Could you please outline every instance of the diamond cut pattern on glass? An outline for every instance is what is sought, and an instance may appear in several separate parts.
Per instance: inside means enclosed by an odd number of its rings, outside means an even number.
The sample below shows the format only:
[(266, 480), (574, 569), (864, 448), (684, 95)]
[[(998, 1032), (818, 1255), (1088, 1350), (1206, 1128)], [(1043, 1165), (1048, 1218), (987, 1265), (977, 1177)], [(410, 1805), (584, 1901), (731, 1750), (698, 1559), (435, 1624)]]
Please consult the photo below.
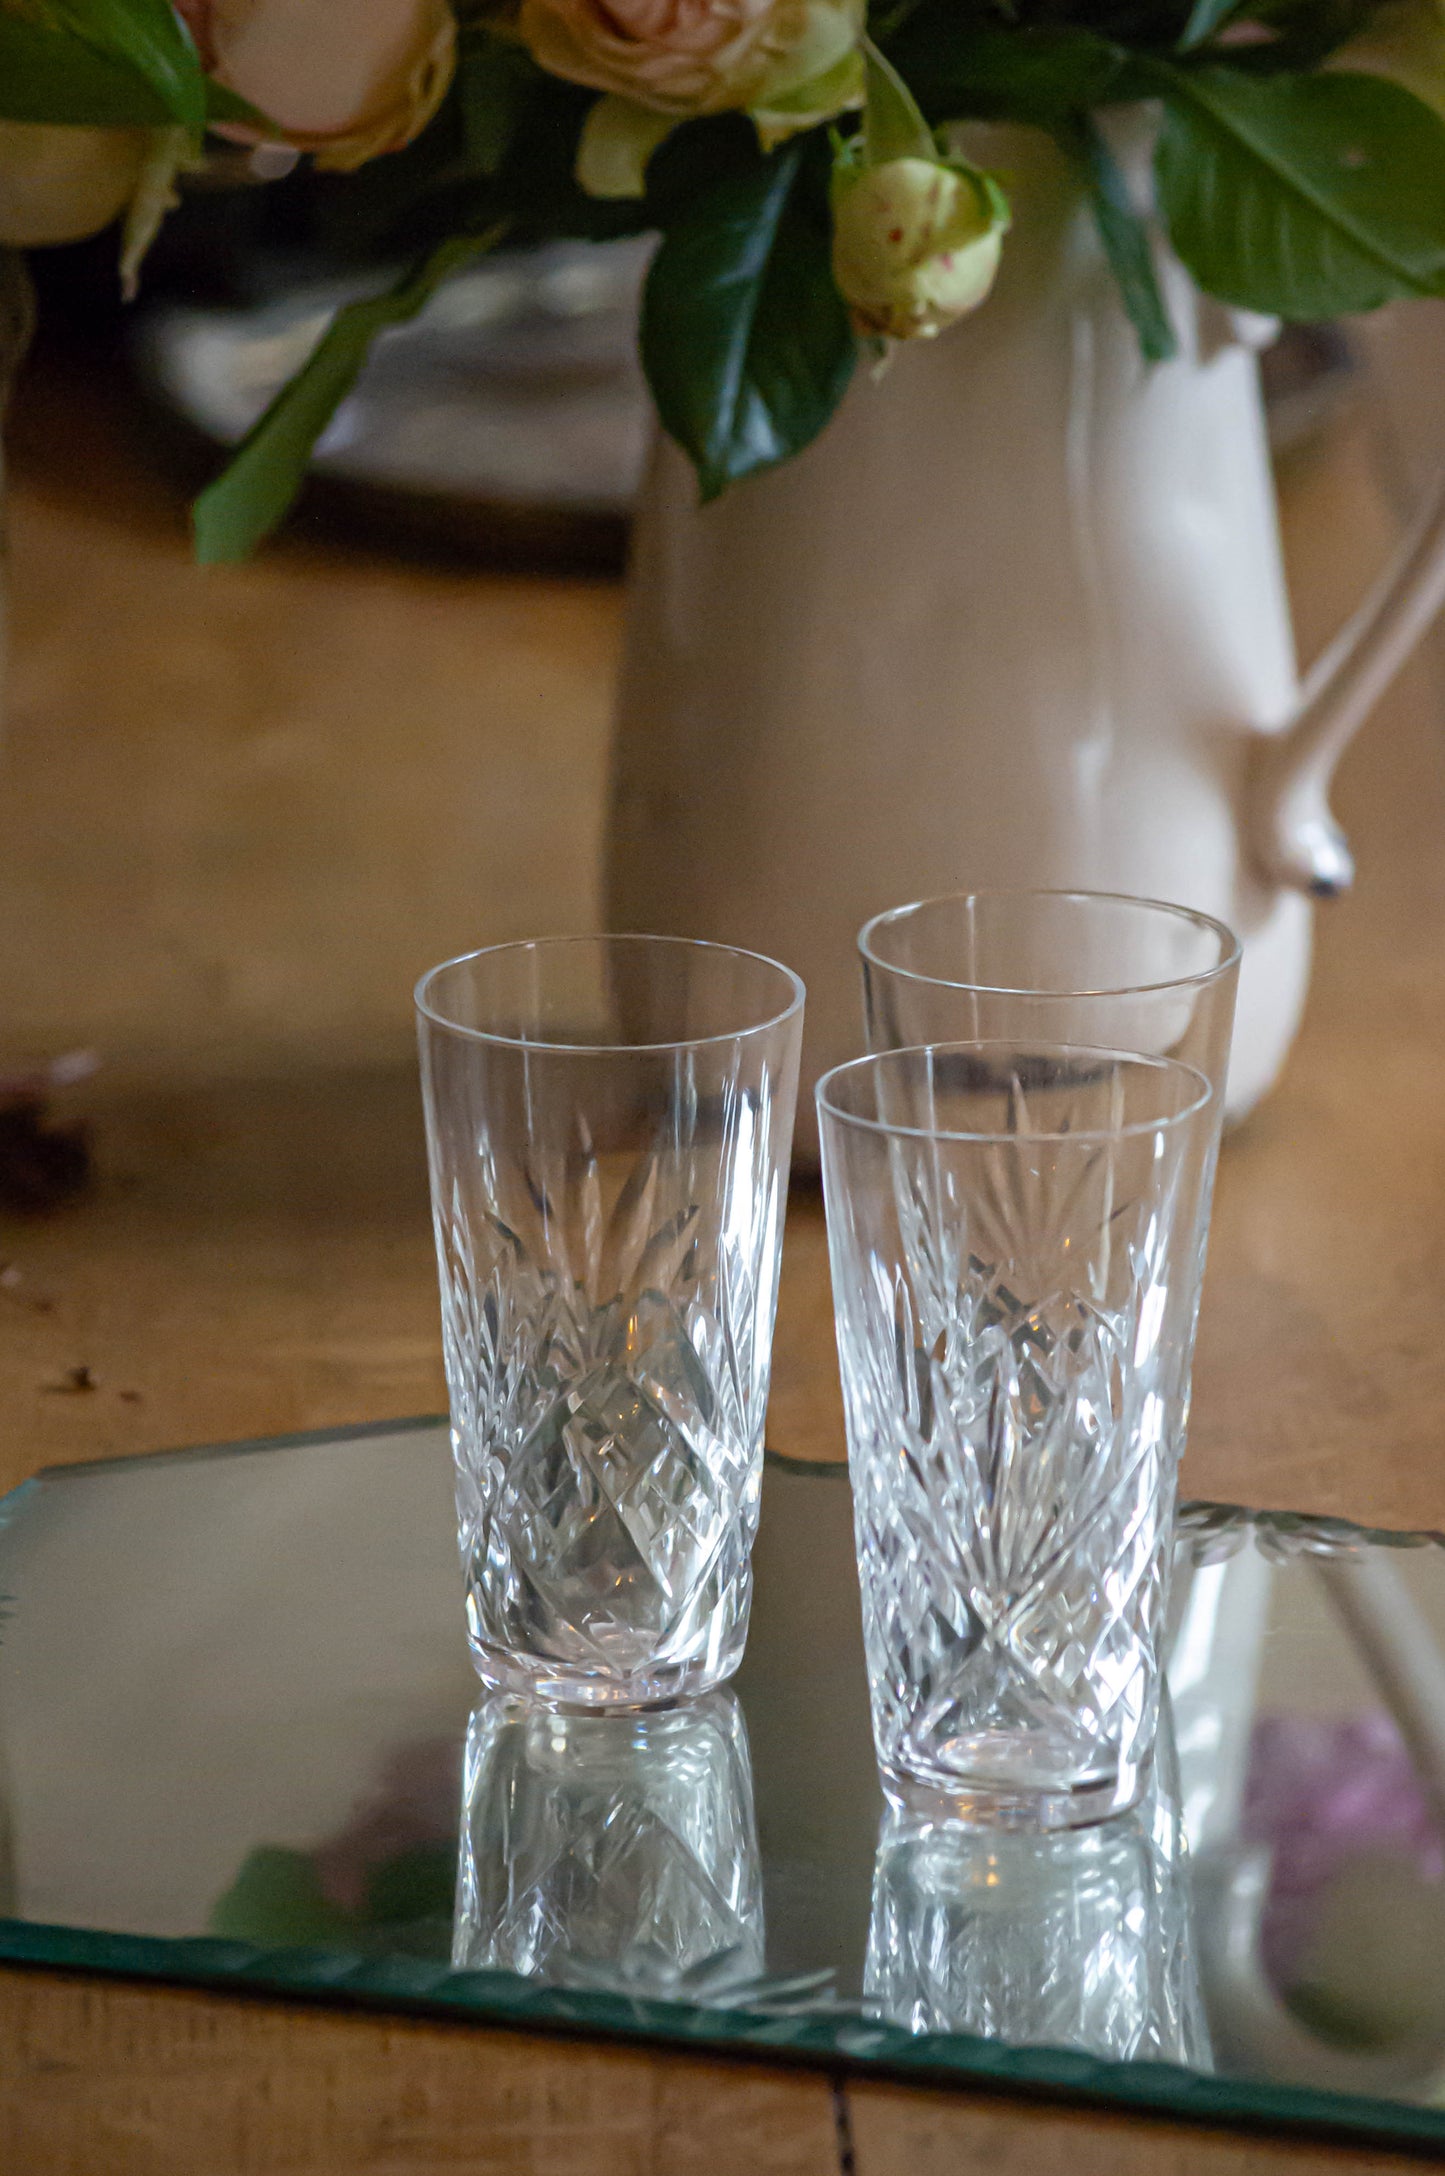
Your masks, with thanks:
[(892, 1809), (884, 1818), (877, 1857), (865, 1981), (868, 2002), (877, 2014), (914, 2032), (961, 2032), (1010, 2043), (1080, 2049), (1110, 2060), (1148, 2060), (1208, 2067), (1209, 2057), (1191, 1912), (1188, 1859), (1174, 1793), (1155, 1789), (1135, 1812), (1078, 1832), (1046, 1835), (1010, 1834), (920, 1821)]
[(616, 1987), (634, 1993), (719, 2000), (759, 1982), (764, 1962), (762, 1894), (747, 1743), (740, 1710), (730, 1694), (714, 1694), (690, 1705), (645, 1717), (547, 1716), (504, 1697), (477, 1709), (469, 1732), (453, 1958), (458, 1968), (498, 1967), (567, 1985)]
[[(766, 1093), (728, 1098), (717, 1144), (706, 1151), (656, 1140), (632, 1159), (599, 1156), (583, 1130), (569, 1157), (529, 1165), (500, 1214), (494, 1200), (479, 1210), (458, 1179), (438, 1228), (446, 1354), (458, 1468), (458, 1505), (472, 1638), (479, 1648), (522, 1649), (576, 1669), (618, 1672), (686, 1663), (740, 1648), (749, 1594), (749, 1555), (755, 1530), (782, 1203)], [(502, 1184), (479, 1157), (477, 1176)]]
[[(1006, 1792), (1088, 1792), (1148, 1753), (1157, 1705), (1156, 1646), (1178, 1461), (1183, 1441), (1199, 1260), (1192, 1219), (1199, 1201), (1187, 1158), (1104, 1138), (1061, 1142), (1007, 1135), (963, 1144), (892, 1138), (887, 1146), (895, 1244), (859, 1248), (838, 1302), (874, 1716), (886, 1765), (908, 1775)], [(1028, 1125), (1025, 1097), (1016, 1091), (1016, 1123)]]

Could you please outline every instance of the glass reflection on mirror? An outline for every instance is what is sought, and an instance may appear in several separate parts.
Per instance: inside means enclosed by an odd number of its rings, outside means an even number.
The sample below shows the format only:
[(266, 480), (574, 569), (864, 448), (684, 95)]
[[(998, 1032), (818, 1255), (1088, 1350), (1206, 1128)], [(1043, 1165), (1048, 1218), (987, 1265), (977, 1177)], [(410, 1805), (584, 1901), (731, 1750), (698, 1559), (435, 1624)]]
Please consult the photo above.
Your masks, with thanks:
[[(848, 1486), (841, 1473), (768, 1464), (749, 1645), (735, 1688), (641, 1715), (539, 1714), (501, 1694), (481, 1706), (459, 1619), (447, 1430), (431, 1424), (227, 1452), (151, 1458), (47, 1475), (0, 1506), (0, 1957), (117, 1967), (129, 1936), (163, 1940), (167, 1978), (205, 1977), (222, 1938), (240, 1984), (338, 1987), (373, 1973), (372, 1996), (536, 2023), (557, 1987), (571, 2026), (616, 2024), (615, 1994), (681, 2004), (688, 2041), (787, 2045), (793, 2030), (827, 2061), (925, 2061), (932, 2076), (1008, 2075), (1007, 2044), (1032, 2078), (1110, 2091), (1113, 2062), (1183, 2065), (1179, 2110), (1250, 2121), (1262, 2080), (1298, 2115), (1445, 2145), (1445, 1552), (1434, 1537), (1373, 1535), (1335, 1522), (1198, 1505), (1183, 1515), (1166, 1647), (1172, 1744), (1139, 1808), (1097, 1827), (1047, 1836), (974, 1831), (886, 1811), (873, 1758)], [(1147, 2088), (1153, 2105), (1173, 2103), (1167, 2074)]]
[(498, 1968), (570, 1986), (609, 1987), (647, 1996), (719, 1999), (760, 1979), (765, 1957), (762, 1886), (747, 1735), (737, 1698), (720, 1692), (665, 1710), (618, 1715), (543, 1711), (514, 1696), (494, 1696), (474, 1710), (468, 1731), (452, 1957), (458, 1969)]
[(970, 1827), (891, 1804), (882, 1822), (875, 1872), (864, 1994), (878, 2015), (915, 2033), (959, 2032), (1026, 2045), (1061, 2046), (1116, 2060), (1146, 2059), (1211, 2068), (1191, 1923), (1187, 1860), (1176, 1794), (1159, 1783), (1166, 1764), (1156, 1761), (1155, 1783), (1133, 1811), (1088, 1828), (1044, 1834)]

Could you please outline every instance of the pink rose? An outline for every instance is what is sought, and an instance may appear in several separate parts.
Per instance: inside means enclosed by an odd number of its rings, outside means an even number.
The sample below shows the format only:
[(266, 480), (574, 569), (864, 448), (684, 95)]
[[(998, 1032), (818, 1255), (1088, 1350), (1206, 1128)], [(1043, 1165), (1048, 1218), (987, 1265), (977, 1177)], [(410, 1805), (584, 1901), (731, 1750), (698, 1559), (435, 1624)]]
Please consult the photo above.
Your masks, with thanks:
[(455, 56), (455, 22), (447, 0), (176, 0), (209, 75), (272, 120), (292, 147), (316, 153), (319, 165), (348, 169), (411, 140), (433, 115), (450, 82)]
[(680, 118), (737, 109), (769, 108), (809, 86), (838, 78), (838, 92), (815, 112), (806, 98), (798, 103), (796, 126), (836, 111), (854, 95), (856, 83), (841, 76), (858, 42), (862, 10), (858, 0), (521, 0), (520, 32), (534, 59), (548, 71), (661, 114)]

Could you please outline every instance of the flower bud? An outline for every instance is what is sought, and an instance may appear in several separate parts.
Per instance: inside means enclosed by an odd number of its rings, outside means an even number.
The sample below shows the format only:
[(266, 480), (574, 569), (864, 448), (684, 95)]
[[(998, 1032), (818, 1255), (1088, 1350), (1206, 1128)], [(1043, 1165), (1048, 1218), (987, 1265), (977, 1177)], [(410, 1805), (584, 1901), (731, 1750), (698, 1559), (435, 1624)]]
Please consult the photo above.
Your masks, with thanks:
[(855, 165), (846, 155), (835, 172), (833, 191), (833, 274), (859, 331), (899, 339), (933, 336), (982, 302), (994, 282), (1008, 221), (1006, 207), (996, 184), (970, 169), (920, 156), (898, 157), (872, 167)]
[(145, 130), (0, 121), (0, 245), (27, 247), (63, 243), (96, 233), (111, 223), (130, 202), (139, 180), (149, 138)]

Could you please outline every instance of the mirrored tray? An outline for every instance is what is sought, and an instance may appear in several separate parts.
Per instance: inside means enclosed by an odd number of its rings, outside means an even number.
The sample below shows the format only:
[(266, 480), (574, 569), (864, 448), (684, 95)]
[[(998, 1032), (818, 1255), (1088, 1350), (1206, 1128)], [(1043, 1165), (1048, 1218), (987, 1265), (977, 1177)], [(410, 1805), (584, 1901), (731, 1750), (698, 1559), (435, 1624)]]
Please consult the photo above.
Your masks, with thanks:
[(1445, 2144), (1445, 1556), (1438, 1536), (1371, 1534), (1336, 1522), (1194, 1505), (1183, 1515), (1170, 1628), (1172, 1719), (1147, 1801), (1124, 1819), (1064, 1836), (983, 1835), (886, 1816), (873, 1765), (844, 1472), (768, 1460), (752, 1636), (737, 1687), (696, 1704), (632, 1718), (545, 1716), (481, 1697), (463, 1639), (446, 1428), (430, 1422), (56, 1470), (0, 1502), (0, 1958), (773, 2054), (804, 2062), (1105, 2101), (1191, 2117)]

